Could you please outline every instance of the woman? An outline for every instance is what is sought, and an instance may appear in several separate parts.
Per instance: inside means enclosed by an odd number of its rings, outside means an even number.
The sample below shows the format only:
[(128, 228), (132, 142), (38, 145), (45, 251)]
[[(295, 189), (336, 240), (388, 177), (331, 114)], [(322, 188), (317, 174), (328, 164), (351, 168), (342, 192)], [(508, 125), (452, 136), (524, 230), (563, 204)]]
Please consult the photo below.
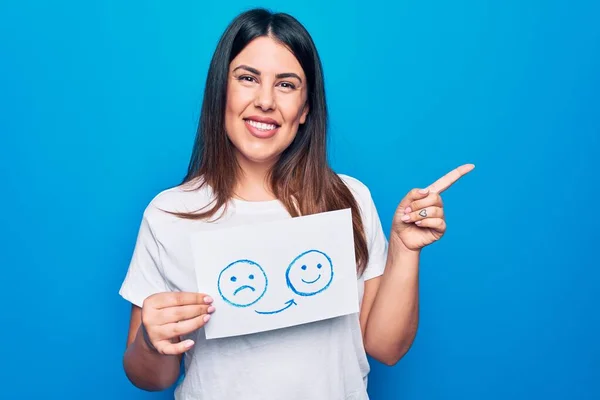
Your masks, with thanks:
[[(321, 64), (310, 35), (293, 17), (258, 9), (241, 14), (228, 27), (217, 46), (208, 74), (199, 128), (187, 176), (182, 184), (158, 194), (145, 210), (132, 260), (120, 294), (133, 304), (123, 368), (134, 385), (147, 390), (162, 390), (174, 384), (180, 375), (180, 361), (185, 353), (185, 377), (175, 391), (177, 399), (328, 399), (367, 399), (366, 385), (369, 369), (366, 354), (388, 365), (394, 365), (411, 347), (418, 324), (418, 266), (420, 249), (440, 238), (445, 230), (440, 192), (473, 167), (464, 165), (423, 191), (413, 190), (400, 202), (388, 244), (367, 186), (352, 177), (333, 173), (326, 161), (327, 110)], [(197, 293), (188, 235), (195, 230), (280, 219), (351, 207), (352, 211), (361, 313), (278, 330), (228, 338), (205, 340), (202, 328), (215, 310), (210, 293)]]

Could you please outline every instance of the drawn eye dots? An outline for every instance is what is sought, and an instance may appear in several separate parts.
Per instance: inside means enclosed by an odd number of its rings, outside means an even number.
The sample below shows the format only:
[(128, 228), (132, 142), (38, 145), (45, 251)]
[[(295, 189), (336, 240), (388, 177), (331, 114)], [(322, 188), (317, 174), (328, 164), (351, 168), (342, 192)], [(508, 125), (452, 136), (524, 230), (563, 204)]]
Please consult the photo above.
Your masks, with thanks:
[(286, 282), (288, 287), (296, 294), (302, 296), (311, 296), (319, 293), (327, 289), (332, 282), (334, 274), (332, 262), (328, 255), (323, 252), (316, 250), (309, 250), (296, 257), (289, 265), (286, 271)]
[(218, 291), (221, 297), (228, 303), (236, 307), (247, 307), (254, 304), (264, 296), (268, 286), (268, 279), (266, 273), (260, 265), (250, 260), (243, 259), (234, 262), (228, 265), (220, 272), (218, 280)]
[[(237, 282), (237, 277), (235, 276), (231, 276), (230, 280), (233, 282)], [(254, 274), (249, 274), (248, 277), (248, 279), (253, 280), (254, 278)]]
[[(228, 264), (220, 273), (218, 279), (218, 291), (223, 300), (235, 307), (248, 307), (259, 301), (267, 291), (269, 280), (263, 268), (256, 262), (246, 259), (242, 259)], [(318, 250), (308, 250), (295, 257), (285, 271), (286, 283), (289, 289), (296, 294), (302, 296), (312, 296), (322, 292), (329, 287), (333, 279), (334, 273), (332, 261), (326, 253)]]

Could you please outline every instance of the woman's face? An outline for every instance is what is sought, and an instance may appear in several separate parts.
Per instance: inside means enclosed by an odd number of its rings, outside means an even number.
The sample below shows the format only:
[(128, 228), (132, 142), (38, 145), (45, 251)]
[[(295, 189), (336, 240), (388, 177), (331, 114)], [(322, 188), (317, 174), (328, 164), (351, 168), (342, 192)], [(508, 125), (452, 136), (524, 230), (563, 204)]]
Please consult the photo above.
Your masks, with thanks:
[(225, 128), (228, 136), (236, 148), (239, 162), (244, 166), (256, 164), (272, 165), (293, 140), (300, 124), (304, 124), (308, 111), (307, 100), (306, 77), (297, 59), (285, 46), (268, 37), (259, 37), (248, 44), (230, 64), (227, 92), (227, 100), (225, 120)]

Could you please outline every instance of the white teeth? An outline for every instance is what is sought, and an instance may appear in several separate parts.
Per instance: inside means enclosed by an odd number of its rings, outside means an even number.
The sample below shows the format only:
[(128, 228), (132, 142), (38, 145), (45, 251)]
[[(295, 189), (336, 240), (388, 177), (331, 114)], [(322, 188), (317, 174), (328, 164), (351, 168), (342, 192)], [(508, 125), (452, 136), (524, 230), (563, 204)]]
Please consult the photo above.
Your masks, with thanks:
[(247, 120), (248, 123), (252, 126), (258, 129), (266, 131), (272, 130), (276, 128), (276, 125), (257, 122), (252, 120)]

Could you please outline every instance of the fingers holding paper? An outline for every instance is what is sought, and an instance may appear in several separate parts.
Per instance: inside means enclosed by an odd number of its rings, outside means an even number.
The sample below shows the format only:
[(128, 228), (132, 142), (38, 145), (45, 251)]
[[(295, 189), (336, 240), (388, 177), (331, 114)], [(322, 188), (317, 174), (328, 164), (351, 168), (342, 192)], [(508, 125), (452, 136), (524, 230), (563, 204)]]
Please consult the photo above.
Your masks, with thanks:
[(197, 330), (204, 326), (209, 320), (211, 315), (215, 310), (210, 297), (199, 293), (173, 292), (175, 293), (158, 293), (147, 298), (142, 308), (142, 323), (140, 328), (143, 334), (146, 345), (153, 351), (167, 355), (174, 355), (184, 353), (195, 344), (192, 340), (181, 340), (181, 337)]

